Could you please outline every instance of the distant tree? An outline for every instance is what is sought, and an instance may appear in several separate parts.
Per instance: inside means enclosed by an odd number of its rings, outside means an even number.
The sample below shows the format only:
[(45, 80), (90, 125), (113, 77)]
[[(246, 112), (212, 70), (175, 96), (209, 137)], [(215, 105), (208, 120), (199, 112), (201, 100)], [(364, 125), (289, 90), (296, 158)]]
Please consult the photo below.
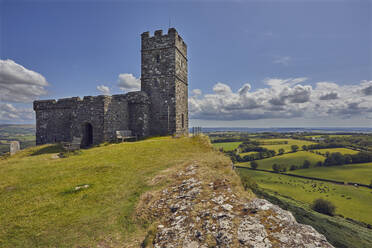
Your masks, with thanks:
[(270, 150), (267, 152), (269, 152), (271, 157), (276, 155), (276, 151), (274, 150)]
[(292, 152), (297, 152), (299, 148), (298, 145), (292, 145), (291, 148)]
[(372, 187), (372, 179), (369, 186)]
[(279, 156), (280, 155), (284, 154), (284, 149), (282, 148), (280, 148), (278, 152)]
[(306, 159), (303, 163), (303, 166), (301, 167), (305, 168), (305, 169), (310, 167), (310, 162), (307, 160)]
[(345, 164), (349, 164), (352, 163), (352, 159), (351, 155), (347, 154), (345, 154), (344, 157), (344, 162)]
[(250, 167), (253, 169), (257, 169), (258, 165), (259, 164), (255, 161), (251, 161), (250, 163)]
[(254, 179), (250, 176), (246, 174), (240, 174), (241, 180), (242, 183), (245, 190), (252, 189), (253, 191), (258, 189), (258, 186)]
[(290, 171), (292, 171), (297, 169), (299, 168), (295, 165), (291, 165), (290, 167)]
[(336, 206), (331, 202), (330, 201), (319, 198), (315, 200), (314, 201), (311, 207), (314, 211), (332, 216), (336, 213), (335, 212)]
[(324, 163), (326, 166), (341, 165), (345, 163), (345, 156), (338, 152), (334, 153), (331, 153), (326, 159)]
[(308, 150), (308, 147), (305, 145), (304, 146), (303, 144), (302, 149), (306, 151)]
[(272, 166), (273, 171), (278, 172), (280, 172), (280, 168), (275, 162)]
[(330, 153), (328, 150), (325, 154), (326, 157), (329, 157)]
[(322, 162), (320, 161), (319, 160), (316, 164), (317, 167), (321, 167), (322, 166)]

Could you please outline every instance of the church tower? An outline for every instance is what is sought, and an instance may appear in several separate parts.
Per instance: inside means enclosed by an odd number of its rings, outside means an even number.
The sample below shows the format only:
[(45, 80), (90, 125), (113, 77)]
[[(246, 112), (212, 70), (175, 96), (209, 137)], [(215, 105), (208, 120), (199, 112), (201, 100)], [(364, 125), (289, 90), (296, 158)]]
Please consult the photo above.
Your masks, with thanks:
[(150, 99), (150, 133), (153, 135), (188, 134), (188, 78), (187, 55), (187, 46), (181, 37), (174, 28), (170, 28), (167, 34), (162, 35), (162, 30), (156, 30), (154, 36), (150, 36), (149, 32), (142, 33), (141, 38), (141, 90), (147, 93)]

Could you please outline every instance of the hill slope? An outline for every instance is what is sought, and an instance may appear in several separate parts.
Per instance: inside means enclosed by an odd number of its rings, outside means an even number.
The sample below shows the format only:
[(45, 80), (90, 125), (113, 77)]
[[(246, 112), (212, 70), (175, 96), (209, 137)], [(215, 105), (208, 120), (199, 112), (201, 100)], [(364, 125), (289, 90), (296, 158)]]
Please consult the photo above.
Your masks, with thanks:
[[(155, 138), (137, 142), (105, 145), (87, 150), (82, 150), (80, 154), (59, 158), (56, 154), (59, 150), (58, 146), (41, 146), (28, 149), (10, 158), (0, 160), (0, 223), (4, 228), (0, 228), (0, 247), (138, 247), (142, 244), (152, 246), (153, 241), (162, 244), (162, 231), (158, 225), (165, 227), (169, 224), (164, 218), (176, 213), (183, 215), (182, 208), (171, 208), (167, 205), (159, 214), (151, 207), (156, 206), (161, 210), (158, 200), (174, 197), (194, 201), (185, 196), (175, 194), (185, 194), (196, 187), (188, 184), (185, 180), (198, 180), (205, 188), (204, 193), (196, 196), (198, 202), (207, 203), (213, 200), (206, 197), (218, 194), (223, 190), (225, 195), (234, 193), (237, 201), (223, 200), (232, 206), (239, 204), (241, 211), (235, 208), (240, 213), (232, 223), (238, 222), (238, 218), (247, 218), (248, 224), (243, 226), (244, 230), (240, 232), (248, 243), (253, 242), (250, 238), (255, 231), (249, 228), (248, 221), (254, 221), (263, 233), (270, 229), (269, 219), (284, 216), (290, 221), (290, 226), (307, 231), (307, 235), (297, 240), (304, 243), (317, 243), (327, 246), (325, 239), (311, 228), (296, 224), (288, 212), (275, 213), (279, 208), (262, 201), (249, 202), (253, 195), (242, 189), (239, 178), (231, 168), (231, 162), (225, 156), (212, 150), (208, 140), (203, 138)], [(220, 242), (219, 231), (223, 229), (221, 218), (217, 223), (217, 231), (205, 236), (200, 242), (211, 244)], [(264, 242), (281, 243), (279, 239), (271, 236)], [(297, 233), (288, 228), (287, 240), (296, 240), (290, 235)], [(191, 165), (196, 167), (190, 175), (187, 169)], [(194, 210), (198, 212), (203, 205), (196, 204)], [(212, 185), (224, 182), (221, 189)], [(237, 235), (232, 235), (233, 242), (237, 242)], [(230, 217), (236, 213), (226, 213)], [(262, 224), (260, 219), (263, 215)], [(276, 230), (265, 233), (272, 233)]]

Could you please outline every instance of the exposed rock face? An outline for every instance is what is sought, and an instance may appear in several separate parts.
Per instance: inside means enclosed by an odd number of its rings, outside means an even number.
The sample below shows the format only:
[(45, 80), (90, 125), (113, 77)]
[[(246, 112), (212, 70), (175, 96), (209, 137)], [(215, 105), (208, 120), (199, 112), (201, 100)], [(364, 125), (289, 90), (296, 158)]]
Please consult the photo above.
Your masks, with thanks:
[(292, 214), (265, 200), (256, 198), (249, 200), (237, 196), (231, 189), (231, 182), (224, 180), (216, 180), (212, 182), (203, 181), (198, 176), (198, 165), (192, 165), (177, 175), (181, 182), (163, 190), (160, 197), (153, 202), (149, 202), (147, 211), (160, 220), (153, 243), (154, 247), (182, 247), (189, 248), (206, 247), (255, 247), (259, 248), (280, 247), (332, 247), (323, 236), (310, 226), (298, 224)]

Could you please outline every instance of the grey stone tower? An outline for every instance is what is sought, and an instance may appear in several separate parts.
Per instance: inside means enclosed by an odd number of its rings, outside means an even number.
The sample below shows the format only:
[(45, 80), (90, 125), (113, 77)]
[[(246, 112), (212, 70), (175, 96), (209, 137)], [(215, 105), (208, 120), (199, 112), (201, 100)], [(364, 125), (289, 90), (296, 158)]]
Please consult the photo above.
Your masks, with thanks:
[(163, 35), (161, 30), (155, 31), (155, 35), (150, 37), (149, 32), (142, 33), (141, 38), (142, 43), (141, 50), (141, 90), (147, 93), (150, 99), (150, 133), (154, 135), (181, 134), (188, 134), (188, 83), (187, 52), (187, 46), (181, 37), (174, 28), (170, 28), (167, 34)]

